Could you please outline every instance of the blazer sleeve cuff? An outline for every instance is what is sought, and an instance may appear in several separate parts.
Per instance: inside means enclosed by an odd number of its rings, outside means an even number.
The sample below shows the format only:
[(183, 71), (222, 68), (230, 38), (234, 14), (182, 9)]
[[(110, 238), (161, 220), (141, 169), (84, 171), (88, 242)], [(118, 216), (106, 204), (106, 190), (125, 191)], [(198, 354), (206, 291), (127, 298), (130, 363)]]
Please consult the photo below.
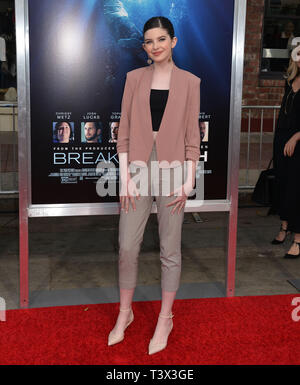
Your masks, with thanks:
[(120, 144), (118, 142), (116, 147), (118, 155), (120, 153), (128, 153), (129, 151), (129, 142), (128, 144), (124, 143), (126, 144)]
[(185, 156), (186, 160), (199, 161), (200, 155), (200, 151), (188, 149), (186, 149), (186, 153)]

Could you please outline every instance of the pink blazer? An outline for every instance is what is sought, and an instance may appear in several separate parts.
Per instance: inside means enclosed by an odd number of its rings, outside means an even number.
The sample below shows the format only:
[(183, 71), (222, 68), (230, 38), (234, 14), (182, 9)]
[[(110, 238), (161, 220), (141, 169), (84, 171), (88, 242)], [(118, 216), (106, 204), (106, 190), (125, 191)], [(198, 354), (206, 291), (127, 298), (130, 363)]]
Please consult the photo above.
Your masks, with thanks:
[[(198, 161), (200, 156), (200, 133), (199, 124), (200, 102), (200, 87), (201, 79), (189, 72), (181, 69), (174, 64), (172, 70), (168, 100), (158, 133), (156, 137), (156, 149), (160, 168), (170, 168), (182, 164), (186, 160)], [(147, 163), (151, 154), (154, 141), (153, 136), (150, 103), (150, 96), (154, 65), (138, 68), (127, 73), (121, 108), (121, 116), (118, 133), (117, 148), (117, 154), (127, 152), (129, 162), (140, 163), (140, 161)]]

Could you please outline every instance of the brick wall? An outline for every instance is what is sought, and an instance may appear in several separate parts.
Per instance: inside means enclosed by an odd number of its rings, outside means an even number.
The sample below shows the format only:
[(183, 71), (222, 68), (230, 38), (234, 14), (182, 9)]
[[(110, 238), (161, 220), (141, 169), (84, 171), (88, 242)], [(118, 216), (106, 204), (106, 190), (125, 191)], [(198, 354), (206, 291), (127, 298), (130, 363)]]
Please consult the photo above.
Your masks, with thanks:
[(247, 0), (247, 7), (246, 35), (245, 46), (245, 57), (244, 70), (243, 105), (280, 105), (283, 94), (284, 86), (284, 80), (268, 80), (259, 78), (261, 53), (262, 34), (264, 11), (264, 0)]

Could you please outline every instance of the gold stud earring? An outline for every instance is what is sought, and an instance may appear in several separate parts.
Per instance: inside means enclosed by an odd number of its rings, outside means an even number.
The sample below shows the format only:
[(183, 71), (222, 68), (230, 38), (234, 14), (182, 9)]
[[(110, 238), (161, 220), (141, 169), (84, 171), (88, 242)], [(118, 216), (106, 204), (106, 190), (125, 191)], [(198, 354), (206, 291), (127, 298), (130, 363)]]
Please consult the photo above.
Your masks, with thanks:
[(151, 65), (153, 61), (151, 60), (153, 59), (148, 58), (147, 62), (150, 66)]

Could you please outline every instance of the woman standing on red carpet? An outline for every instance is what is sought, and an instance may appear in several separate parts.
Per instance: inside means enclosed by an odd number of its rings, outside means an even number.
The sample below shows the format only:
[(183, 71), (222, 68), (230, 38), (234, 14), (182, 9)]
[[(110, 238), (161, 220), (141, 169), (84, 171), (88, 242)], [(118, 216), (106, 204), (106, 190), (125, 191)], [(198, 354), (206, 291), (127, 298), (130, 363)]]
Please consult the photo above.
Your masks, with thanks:
[[(162, 303), (154, 335), (149, 344), (149, 355), (162, 350), (167, 346), (168, 337), (173, 327), (172, 307), (179, 285), (181, 270), (181, 234), (185, 203), (194, 186), (196, 169), (200, 154), (200, 137), (199, 124), (200, 102), (200, 78), (187, 71), (178, 68), (173, 61), (172, 52), (177, 42), (172, 24), (169, 19), (162, 17), (154, 17), (147, 21), (143, 29), (144, 39), (143, 47), (148, 56), (148, 65), (128, 72), (122, 102), (122, 109), (118, 135), (117, 150), (119, 156), (121, 185), (120, 196), (121, 207), (119, 229), (119, 268), (120, 310), (117, 321), (108, 338), (108, 344), (113, 345), (123, 340), (125, 330), (133, 320), (132, 301), (137, 280), (138, 258), (145, 227), (151, 211), (153, 200), (156, 199), (160, 244)], [(140, 185), (140, 189), (148, 185), (142, 194), (133, 179), (132, 164), (147, 170), (146, 177)], [(169, 172), (171, 182), (168, 195), (161, 190), (166, 180), (162, 175), (162, 169)], [(159, 163), (158, 172), (153, 172), (152, 165)], [(156, 318), (154, 314), (149, 314), (149, 318)]]
[(272, 242), (272, 244), (281, 244), (285, 241), (288, 231), (294, 232), (294, 240), (285, 258), (292, 259), (300, 257), (300, 183), (299, 179), (300, 171), (300, 53), (298, 48), (296, 57), (297, 61), (291, 58), (289, 67), (287, 73), (287, 79), (284, 96), (282, 102), (274, 138), (274, 163), (278, 202), (277, 204), (281, 222), (280, 230), (277, 236)]

